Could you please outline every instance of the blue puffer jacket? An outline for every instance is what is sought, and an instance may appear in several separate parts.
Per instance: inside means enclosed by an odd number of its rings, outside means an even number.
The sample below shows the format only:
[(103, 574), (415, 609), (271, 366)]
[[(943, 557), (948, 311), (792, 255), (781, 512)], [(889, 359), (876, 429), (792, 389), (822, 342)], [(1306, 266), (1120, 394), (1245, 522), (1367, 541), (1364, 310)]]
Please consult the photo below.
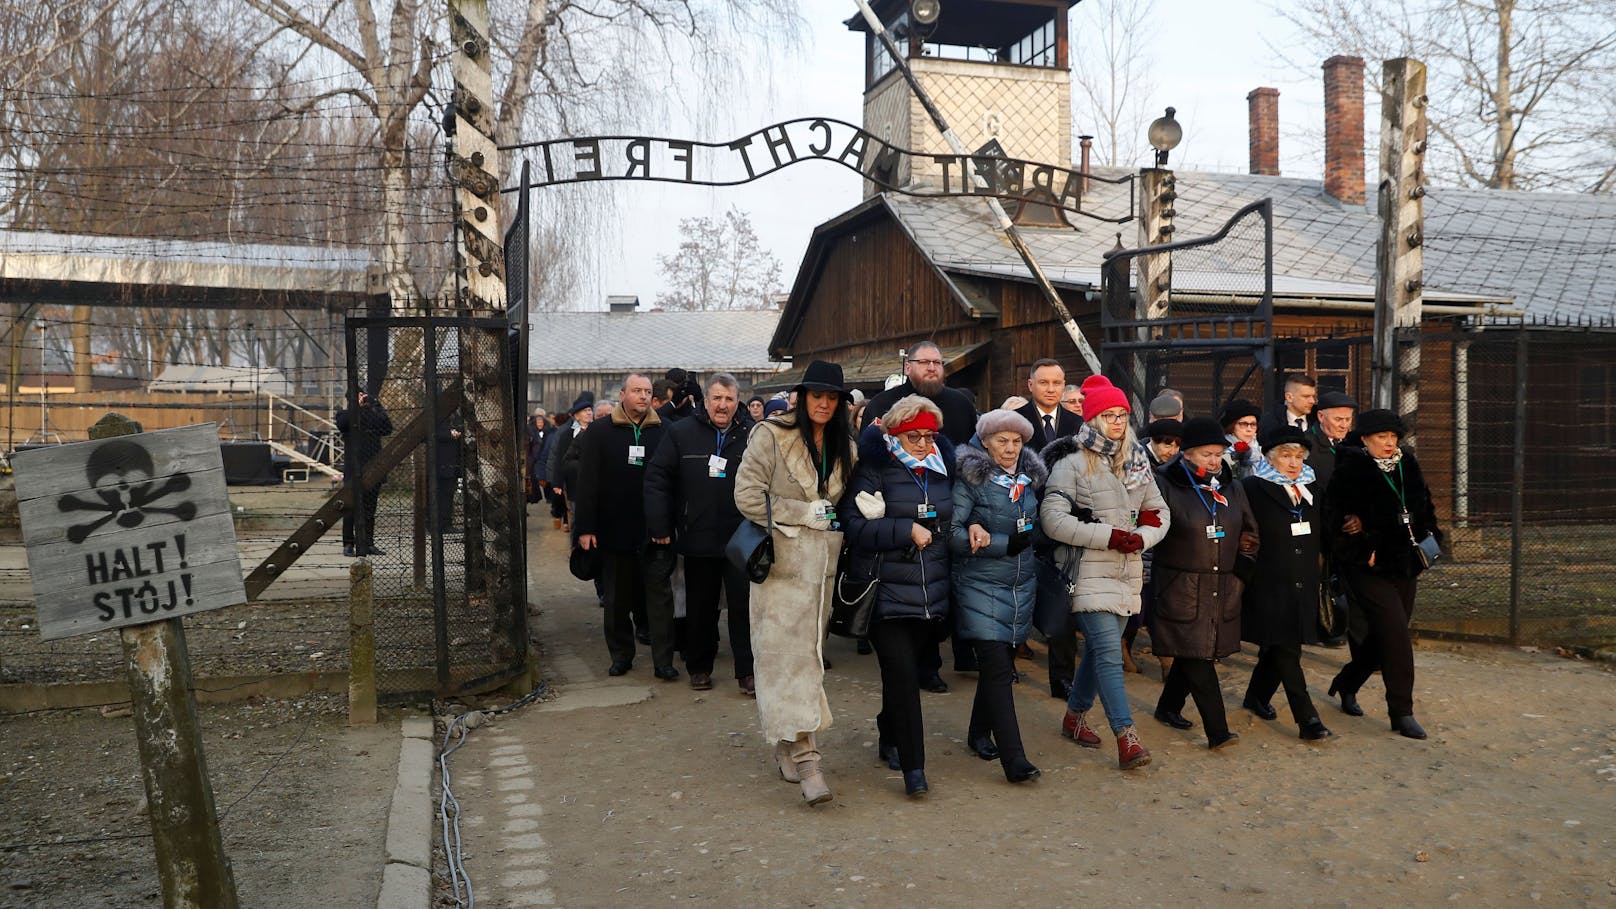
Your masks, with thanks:
[[(1039, 457), (1029, 449), (1022, 449), (1015, 473), (1026, 475), (1032, 482), (1017, 501), (1011, 501), (1008, 488), (992, 482), (993, 475), (1006, 473), (996, 464), (977, 438), (958, 450), (953, 487), (953, 531), (950, 536), (957, 607), (955, 633), (958, 639), (1002, 642), (1017, 645), (1027, 640), (1034, 610), (1036, 576), (1034, 554), (1030, 546), (1011, 556), (1006, 551), (1020, 520), (1031, 520), (1035, 538), (1039, 539), (1037, 492), (1047, 479), (1047, 470)], [(972, 554), (969, 539), (969, 526), (979, 523), (990, 535), (990, 544)]]
[[(859, 464), (838, 508), (852, 554), (851, 577), (870, 577), (879, 562), (880, 585), (874, 619), (914, 618), (940, 620), (948, 617), (950, 577), (948, 542), (953, 505), (953, 492), (950, 477), (927, 470), (923, 481), (887, 451), (883, 429), (872, 425), (859, 439)], [(915, 550), (910, 533), (923, 500), (935, 508), (937, 515), (930, 523), (934, 541), (923, 550)], [(882, 494), (886, 504), (884, 518), (866, 519), (855, 504), (859, 492)], [(945, 464), (954, 463), (954, 448), (940, 433), (935, 440)]]

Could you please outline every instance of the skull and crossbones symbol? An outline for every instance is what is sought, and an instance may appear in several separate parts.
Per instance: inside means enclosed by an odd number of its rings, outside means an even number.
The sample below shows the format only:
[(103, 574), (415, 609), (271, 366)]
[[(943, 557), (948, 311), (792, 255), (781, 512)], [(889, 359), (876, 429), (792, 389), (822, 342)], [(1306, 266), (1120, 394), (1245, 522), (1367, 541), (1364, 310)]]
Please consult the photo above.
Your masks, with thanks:
[(88, 480), (97, 498), (81, 498), (75, 495), (64, 495), (57, 502), (60, 512), (88, 511), (103, 513), (98, 518), (68, 527), (67, 539), (74, 544), (80, 543), (110, 521), (125, 529), (137, 527), (150, 515), (169, 515), (188, 521), (195, 517), (196, 505), (189, 501), (170, 506), (155, 505), (159, 500), (190, 488), (191, 478), (183, 474), (169, 477), (160, 483), (154, 479), (155, 469), (151, 454), (145, 447), (135, 442), (118, 440), (110, 442), (96, 450), (85, 465)]

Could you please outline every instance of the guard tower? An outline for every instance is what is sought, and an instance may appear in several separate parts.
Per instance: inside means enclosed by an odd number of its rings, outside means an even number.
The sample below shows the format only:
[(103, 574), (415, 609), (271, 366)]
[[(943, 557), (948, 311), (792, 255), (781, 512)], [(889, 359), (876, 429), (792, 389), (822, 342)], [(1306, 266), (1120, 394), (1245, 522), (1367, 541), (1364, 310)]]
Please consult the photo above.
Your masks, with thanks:
[[(1068, 13), (1075, 0), (873, 0), (872, 7), (886, 26), (922, 86), (966, 146), (975, 150), (996, 138), (1007, 156), (1071, 167), (1071, 96), (1068, 49)], [(865, 38), (864, 128), (888, 143), (926, 155), (947, 155), (951, 152), (877, 37), (871, 34), (862, 16), (853, 16), (845, 24)], [(897, 184), (940, 185), (942, 167), (924, 158), (903, 159), (894, 177)], [(877, 190), (866, 180), (866, 196)]]

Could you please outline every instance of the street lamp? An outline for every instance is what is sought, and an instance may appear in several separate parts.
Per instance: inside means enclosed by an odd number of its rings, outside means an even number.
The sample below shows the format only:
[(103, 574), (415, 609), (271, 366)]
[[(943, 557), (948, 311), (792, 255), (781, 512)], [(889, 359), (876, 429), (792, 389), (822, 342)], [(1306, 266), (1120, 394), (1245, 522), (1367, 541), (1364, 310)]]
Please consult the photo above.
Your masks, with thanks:
[(1179, 145), (1183, 136), (1182, 128), (1175, 118), (1176, 109), (1170, 106), (1166, 108), (1165, 116), (1156, 119), (1149, 126), (1147, 135), (1149, 144), (1155, 151), (1155, 165), (1159, 168), (1166, 168), (1170, 151)]

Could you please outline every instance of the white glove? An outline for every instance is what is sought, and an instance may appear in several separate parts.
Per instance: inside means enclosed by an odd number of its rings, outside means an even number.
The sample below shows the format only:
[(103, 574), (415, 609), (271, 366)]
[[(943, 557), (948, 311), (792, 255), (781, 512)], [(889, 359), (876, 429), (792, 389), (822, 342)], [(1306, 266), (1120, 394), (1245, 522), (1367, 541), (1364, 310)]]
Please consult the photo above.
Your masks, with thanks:
[(828, 531), (832, 529), (833, 518), (835, 514), (835, 505), (825, 498), (812, 503), (813, 515), (806, 526), (821, 531)]
[(884, 518), (886, 511), (883, 493), (878, 492), (872, 493), (860, 492), (855, 495), (855, 502), (864, 519), (873, 520)]

